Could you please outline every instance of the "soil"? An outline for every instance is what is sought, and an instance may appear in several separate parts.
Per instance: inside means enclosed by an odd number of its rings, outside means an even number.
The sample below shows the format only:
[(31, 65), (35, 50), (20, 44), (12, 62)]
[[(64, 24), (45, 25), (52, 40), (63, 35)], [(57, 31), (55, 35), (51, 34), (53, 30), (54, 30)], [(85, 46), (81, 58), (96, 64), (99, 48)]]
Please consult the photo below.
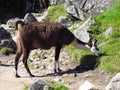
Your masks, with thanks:
[[(109, 81), (110, 77), (112, 77), (113, 76), (109, 74), (102, 70), (93, 69), (87, 66), (88, 67), (81, 66), (80, 64), (76, 64), (72, 62), (68, 61), (72, 59), (72, 57), (68, 51), (64, 49), (65, 50), (62, 50), (60, 57), (60, 66), (63, 71), (57, 74), (54, 74), (52, 68), (51, 70), (52, 66), (53, 63), (50, 63), (50, 60), (54, 58), (54, 53), (53, 49), (48, 51), (47, 52), (46, 50), (44, 54), (41, 54), (42, 60), (37, 59), (32, 62), (30, 62), (28, 59), (28, 62), (32, 63), (36, 64), (35, 65), (33, 69), (31, 69), (32, 74), (33, 74), (37, 77), (30, 77), (28, 73), (26, 71), (21, 61), (20, 60), (18, 72), (21, 77), (20, 78), (16, 78), (15, 75), (14, 62), (15, 54), (11, 54), (8, 56), (1, 55), (0, 58), (0, 90), (24, 90), (24, 88), (26, 85), (30, 85), (35, 82), (35, 81), (40, 79), (41, 80), (54, 80), (66, 85), (69, 89), (70, 90), (78, 90), (79, 86), (81, 86), (86, 80), (93, 84), (94, 86), (100, 90), (105, 90), (105, 88)], [(33, 55), (34, 54), (30, 55), (33, 56)], [(50, 64), (48, 64), (49, 61)], [(44, 64), (44, 69), (43, 67)], [(47, 65), (46, 63), (47, 62)], [(50, 67), (47, 67), (48, 66)]]

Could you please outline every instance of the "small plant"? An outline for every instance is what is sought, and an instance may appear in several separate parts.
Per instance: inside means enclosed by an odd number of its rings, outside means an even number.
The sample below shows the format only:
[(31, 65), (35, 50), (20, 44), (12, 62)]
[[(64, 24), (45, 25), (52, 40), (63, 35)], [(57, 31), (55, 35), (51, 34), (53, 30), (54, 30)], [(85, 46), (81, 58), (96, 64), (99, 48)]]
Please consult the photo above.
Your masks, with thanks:
[(30, 68), (31, 69), (35, 69), (35, 66), (33, 62), (28, 62), (28, 64)]
[(52, 80), (49, 80), (47, 81), (53, 84), (54, 88), (50, 88), (49, 90), (69, 90), (66, 86), (60, 83), (56, 82)]
[(48, 14), (46, 18), (46, 19), (43, 20), (46, 21), (46, 20), (49, 21), (53, 21), (57, 20), (59, 16), (66, 16), (71, 18), (72, 20), (72, 18), (69, 14), (65, 12), (64, 7), (64, 5), (62, 3), (61, 5), (51, 6), (48, 10)]
[(28, 90), (30, 86), (30, 85), (27, 84), (27, 86), (25, 83), (24, 88), (23, 90)]
[(2, 54), (7, 55), (11, 52), (15, 51), (14, 50), (10, 48), (6, 47), (2, 48), (1, 47), (0, 51)]

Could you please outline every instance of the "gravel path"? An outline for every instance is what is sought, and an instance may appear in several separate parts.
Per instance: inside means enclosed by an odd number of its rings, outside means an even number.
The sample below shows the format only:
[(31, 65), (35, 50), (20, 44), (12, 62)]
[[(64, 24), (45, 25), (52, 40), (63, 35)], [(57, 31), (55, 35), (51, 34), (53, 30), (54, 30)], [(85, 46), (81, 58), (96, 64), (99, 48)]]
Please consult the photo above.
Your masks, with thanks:
[[(26, 86), (25, 85), (31, 84), (37, 80), (39, 79), (44, 80), (54, 80), (64, 84), (71, 90), (78, 90), (79, 86), (85, 82), (86, 80), (93, 84), (94, 85), (101, 90), (105, 90), (105, 86), (106, 86), (111, 76), (112, 75), (107, 74), (106, 72), (97, 70), (79, 71), (77, 70), (79, 66), (79, 65), (74, 64), (69, 62), (68, 60), (72, 59), (71, 58), (70, 54), (66, 50), (62, 50), (60, 57), (60, 64), (63, 71), (64, 69), (64, 72), (63, 72), (58, 75), (51, 74), (53, 73), (53, 71), (50, 66), (52, 66), (52, 62), (50, 65), (47, 63), (46, 64), (47, 60), (50, 64), (50, 62), (53, 58), (54, 54), (53, 50), (50, 50), (41, 55), (45, 56), (41, 58), (45, 60), (41, 62), (37, 59), (30, 63), (35, 63), (35, 68), (30, 71), (35, 75), (37, 75), (37, 77), (35, 77), (31, 78), (26, 71), (22, 63), (20, 61), (19, 66), (19, 73), (21, 76), (21, 78), (16, 78), (15, 76), (14, 63), (14, 59), (15, 55), (3, 56), (0, 57), (1, 64), (0, 65), (0, 90), (24, 90), (22, 89)], [(44, 69), (43, 70), (40, 66), (43, 66), (44, 64), (46, 65)], [(38, 66), (40, 67), (36, 67), (36, 65), (40, 65)], [(47, 67), (48, 65), (49, 67), (49, 68)]]

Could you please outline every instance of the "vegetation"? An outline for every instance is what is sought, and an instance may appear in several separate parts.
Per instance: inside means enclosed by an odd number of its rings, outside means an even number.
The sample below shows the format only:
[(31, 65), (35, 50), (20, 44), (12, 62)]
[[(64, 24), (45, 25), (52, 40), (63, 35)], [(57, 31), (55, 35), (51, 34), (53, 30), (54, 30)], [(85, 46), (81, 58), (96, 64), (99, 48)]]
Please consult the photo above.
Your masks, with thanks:
[(50, 88), (49, 90), (69, 90), (67, 87), (60, 83), (54, 81), (50, 81), (50, 80), (48, 81), (54, 85), (54, 88)]
[[(99, 62), (98, 69), (103, 69), (107, 71), (108, 72), (114, 72), (112, 73), (119, 72), (120, 70), (120, 58), (119, 60), (120, 52), (120, 19), (119, 21), (120, 15), (120, 0), (116, 0), (114, 4), (107, 10), (101, 14), (97, 16), (94, 17), (94, 18), (96, 22), (96, 24), (95, 25), (91, 25), (90, 29), (91, 28), (93, 32), (93, 37), (97, 39), (98, 41), (99, 46), (101, 53), (102, 51), (102, 55), (103, 56), (99, 57)], [(48, 13), (48, 17), (45, 19), (49, 19), (51, 21), (55, 21), (58, 17), (62, 15), (66, 16), (70, 16), (64, 11), (64, 7), (63, 5), (59, 5), (57, 6), (53, 6), (49, 9)], [(68, 48), (66, 49), (70, 49), (69, 50), (74, 57), (74, 60), (72, 60), (76, 63), (80, 63), (81, 62), (80, 59), (84, 57), (90, 55), (94, 55), (89, 51), (84, 51), (76, 49), (70, 45), (66, 47)], [(105, 32), (110, 26), (113, 27), (114, 30), (113, 30), (112, 34), (111, 34), (107, 36), (106, 37)], [(77, 29), (79, 27), (75, 27), (70, 30), (73, 31)], [(78, 25), (81, 25), (81, 23), (78, 23)], [(89, 58), (88, 60), (90, 60)]]
[[(54, 82), (56, 81), (50, 81), (49, 79), (48, 83), (49, 81), (52, 85), (53, 84), (54, 87), (53, 88), (49, 88), (49, 90), (69, 90), (67, 87), (60, 83)], [(22, 90), (28, 90), (30, 86), (31, 85), (26, 84), (28, 85), (24, 85), (24, 89)]]
[(25, 84), (23, 90), (28, 90), (30, 86), (30, 85), (27, 84), (26, 86)]
[(51, 6), (48, 10), (48, 14), (45, 20), (46, 22), (46, 20), (49, 21), (53, 21), (57, 20), (59, 16), (67, 16), (71, 18), (72, 18), (69, 14), (65, 12), (64, 7), (64, 5), (62, 3), (61, 5)]
[[(99, 68), (101, 68), (109, 72), (119, 72), (120, 70), (120, 58), (119, 60), (120, 52), (120, 27), (119, 23), (120, 25), (120, 19), (119, 21), (120, 16), (120, 12), (117, 11), (120, 11), (120, 0), (116, 0), (116, 2), (106, 11), (100, 15), (95, 17), (97, 24), (92, 26), (91, 28), (92, 28), (94, 33), (94, 37), (95, 37), (99, 40), (99, 44), (101, 44), (100, 46), (100, 50), (106, 55), (103, 55), (100, 59), (100, 63)], [(114, 30), (113, 30), (112, 34), (111, 34), (107, 36), (104, 35), (106, 29), (107, 29), (111, 26), (112, 26)]]
[(2, 49), (1, 47), (0, 52), (5, 55), (10, 54), (8, 53), (15, 51), (13, 49), (6, 47), (3, 48)]

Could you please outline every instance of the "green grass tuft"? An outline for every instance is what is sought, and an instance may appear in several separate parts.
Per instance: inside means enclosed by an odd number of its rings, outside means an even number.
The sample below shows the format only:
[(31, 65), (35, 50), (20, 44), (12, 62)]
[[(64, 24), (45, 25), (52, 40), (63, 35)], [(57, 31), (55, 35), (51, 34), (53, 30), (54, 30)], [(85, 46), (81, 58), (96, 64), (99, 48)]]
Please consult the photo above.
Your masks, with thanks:
[(64, 9), (64, 5), (62, 3), (61, 5), (51, 6), (48, 10), (48, 14), (46, 18), (45, 17), (44, 21), (51, 21), (52, 22), (57, 20), (58, 18), (58, 17), (62, 16), (66, 16), (71, 18), (71, 16), (67, 13), (66, 12)]

